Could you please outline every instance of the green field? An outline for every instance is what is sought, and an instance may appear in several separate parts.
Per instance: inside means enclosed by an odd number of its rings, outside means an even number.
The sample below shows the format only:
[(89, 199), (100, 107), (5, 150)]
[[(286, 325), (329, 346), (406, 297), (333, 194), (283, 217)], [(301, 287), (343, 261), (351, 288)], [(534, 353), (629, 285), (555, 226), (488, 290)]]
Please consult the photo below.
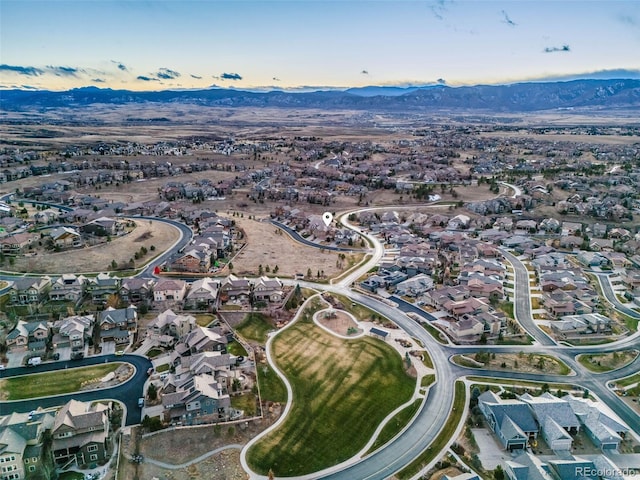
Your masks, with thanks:
[(306, 311), (299, 321), (284, 330), (273, 340), (272, 349), (275, 361), (291, 383), (293, 391), (293, 404), (288, 416), (282, 425), (255, 444), (248, 452), (248, 463), (254, 471), (265, 475), (271, 468), (276, 476), (291, 476), (309, 474), (337, 464), (351, 457), (363, 448), (383, 419), (396, 408), (410, 399), (415, 387), (415, 380), (404, 373), (403, 359), (390, 346), (372, 337), (350, 340), (339, 339), (311, 323)]
[(260, 393), (262, 401), (269, 401), (283, 403), (287, 403), (287, 393), (285, 385), (281, 379), (271, 367), (265, 365), (257, 366), (257, 374), (259, 385)]
[(275, 328), (273, 326), (263, 314), (259, 313), (252, 313), (254, 312), (248, 314), (242, 322), (236, 327), (236, 331), (245, 339), (254, 341), (264, 345), (267, 340), (267, 334)]
[(54, 395), (71, 393), (79, 391), (86, 382), (98, 380), (115, 370), (123, 364), (121, 363), (110, 363), (94, 366), (77, 368), (59, 371), (13, 377), (6, 379), (0, 381), (0, 390), (6, 393), (6, 400), (20, 400)]

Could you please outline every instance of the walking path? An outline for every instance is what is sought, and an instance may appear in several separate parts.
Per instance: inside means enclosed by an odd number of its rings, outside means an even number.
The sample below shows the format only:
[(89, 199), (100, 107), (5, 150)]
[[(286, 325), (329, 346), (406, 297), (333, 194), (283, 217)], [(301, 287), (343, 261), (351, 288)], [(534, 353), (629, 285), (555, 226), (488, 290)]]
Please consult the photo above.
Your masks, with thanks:
[(240, 450), (243, 448), (243, 445), (237, 444), (230, 444), (217, 448), (184, 463), (177, 465), (172, 464), (153, 459), (154, 458), (146, 457), (144, 459), (145, 462), (165, 469), (174, 470), (185, 468), (193, 464), (198, 463), (208, 458), (213, 455), (229, 449)]

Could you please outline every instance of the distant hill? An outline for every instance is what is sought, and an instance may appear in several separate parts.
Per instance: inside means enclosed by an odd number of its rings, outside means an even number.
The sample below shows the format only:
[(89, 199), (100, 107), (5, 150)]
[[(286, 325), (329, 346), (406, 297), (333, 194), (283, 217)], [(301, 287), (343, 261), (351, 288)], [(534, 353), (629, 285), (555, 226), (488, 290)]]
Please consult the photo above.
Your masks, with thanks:
[(493, 112), (531, 112), (549, 110), (581, 108), (640, 108), (640, 79), (611, 79), (607, 80), (577, 80), (562, 82), (521, 83), (506, 85), (482, 85), (462, 87), (451, 87), (443, 85), (404, 88), (396, 87), (367, 87), (342, 91), (334, 90), (297, 93), (282, 91), (254, 92), (232, 89), (218, 89), (142, 92), (86, 87), (62, 92), (42, 91), (8, 90), (0, 91), (0, 107), (4, 110), (22, 110), (63, 107), (85, 107), (93, 104), (170, 103), (193, 104), (216, 107), (270, 107), (293, 108), (345, 109), (387, 112), (424, 112), (442, 110), (455, 110)]

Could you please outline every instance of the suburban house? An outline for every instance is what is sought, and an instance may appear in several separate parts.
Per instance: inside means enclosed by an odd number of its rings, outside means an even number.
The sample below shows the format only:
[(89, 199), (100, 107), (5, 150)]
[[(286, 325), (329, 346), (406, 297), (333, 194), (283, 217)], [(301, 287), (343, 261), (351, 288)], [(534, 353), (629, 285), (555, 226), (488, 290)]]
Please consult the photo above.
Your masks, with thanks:
[(117, 344), (126, 344), (131, 343), (132, 337), (137, 328), (137, 311), (135, 306), (131, 306), (121, 309), (115, 309), (110, 307), (105, 310), (98, 313), (98, 323), (100, 330), (100, 337), (102, 342), (106, 342), (111, 341)]
[(227, 337), (222, 335), (212, 328), (197, 327), (181, 338), (180, 342), (175, 346), (175, 352), (179, 355), (186, 356), (204, 352), (211, 352), (215, 351), (222, 352), (226, 352), (227, 342)]
[(69, 227), (64, 226), (60, 226), (50, 231), (49, 235), (55, 246), (59, 248), (63, 248), (80, 247), (82, 244), (82, 239), (80, 233), (74, 229)]
[(10, 300), (12, 304), (25, 305), (37, 305), (46, 299), (51, 285), (51, 279), (47, 276), (42, 277), (22, 277), (15, 280), (9, 292), (10, 296)]
[(77, 276), (73, 274), (63, 274), (62, 276), (56, 279), (51, 286), (48, 295), (50, 301), (63, 301), (78, 302), (83, 296), (85, 280), (87, 279), (81, 275)]
[(178, 339), (186, 335), (194, 329), (196, 325), (196, 318), (190, 315), (180, 315), (176, 314), (171, 310), (165, 310), (150, 322), (147, 327), (147, 336), (159, 341), (161, 345), (167, 344), (167, 346), (171, 345)]
[(541, 428), (542, 434), (550, 448), (556, 451), (570, 450), (572, 443), (571, 434), (575, 434), (579, 431), (580, 423), (568, 402), (554, 396), (547, 391), (538, 397), (534, 397), (527, 393), (519, 397), (519, 400), (529, 405), (534, 416), (538, 422)]
[(248, 300), (251, 292), (251, 284), (247, 278), (240, 279), (231, 273), (222, 283), (220, 289), (220, 299), (223, 303), (229, 300), (243, 299)]
[(191, 377), (183, 384), (177, 387), (175, 393), (162, 393), (162, 404), (165, 410), (165, 415), (168, 421), (189, 425), (228, 420), (231, 410), (231, 405), (229, 396), (216, 381), (212, 375), (206, 373)]
[(211, 266), (211, 254), (205, 250), (191, 249), (175, 260), (171, 265), (172, 270), (184, 272), (197, 273), (203, 273), (208, 272)]
[(0, 417), (0, 478), (3, 480), (7, 479), (20, 480), (32, 478), (53, 478), (53, 462), (47, 461), (48, 456), (44, 455), (45, 443), (45, 432), (53, 427), (54, 419), (54, 412), (39, 409), (28, 413), (18, 413), (14, 412), (9, 415)]
[(184, 309), (203, 309), (208, 308), (216, 304), (217, 300), (220, 283), (218, 280), (214, 280), (208, 277), (205, 277), (192, 283), (190, 290), (185, 299), (184, 304)]
[(593, 441), (594, 445), (604, 451), (614, 451), (618, 450), (620, 443), (628, 433), (628, 428), (607, 415), (594, 405), (590, 400), (577, 398), (570, 395), (567, 395), (561, 398), (568, 402), (590, 439)]
[(49, 334), (49, 327), (47, 323), (38, 321), (30, 322), (19, 320), (14, 329), (7, 335), (6, 340), (7, 347), (13, 351), (22, 351), (27, 350), (33, 352), (44, 352), (46, 348), (46, 344)]
[(395, 294), (401, 296), (414, 297), (418, 297), (421, 295), (434, 288), (434, 283), (432, 278), (425, 274), (421, 273), (399, 283), (396, 286)]
[(163, 278), (158, 281), (154, 287), (154, 301), (158, 302), (171, 301), (179, 302), (183, 301), (187, 289), (187, 285), (185, 281), (177, 279)]
[(85, 345), (92, 337), (94, 323), (95, 319), (93, 315), (77, 316), (78, 315), (65, 318), (58, 321), (53, 324), (53, 331), (54, 333), (52, 341), (54, 348), (66, 347), (70, 347), (72, 351), (84, 351)]
[(569, 315), (561, 317), (561, 319), (550, 323), (550, 326), (555, 335), (564, 339), (578, 337), (586, 335), (606, 334), (611, 332), (610, 319), (599, 313), (589, 313), (578, 315)]
[(109, 405), (101, 403), (86, 403), (71, 399), (57, 412), (52, 430), (52, 447), (55, 463), (62, 467), (74, 466), (79, 467), (87, 465), (101, 464), (109, 458), (111, 443), (109, 435)]
[(85, 285), (86, 292), (91, 296), (93, 303), (100, 304), (105, 304), (109, 296), (118, 294), (121, 282), (119, 278), (110, 276), (109, 274), (104, 273), (100, 273), (95, 277), (88, 277)]
[(124, 230), (124, 226), (123, 222), (107, 217), (100, 217), (80, 227), (81, 233), (98, 236), (113, 236), (122, 233)]
[(253, 297), (255, 301), (279, 302), (283, 300), (284, 294), (282, 290), (282, 282), (277, 278), (272, 279), (262, 275), (254, 284), (253, 291)]
[(535, 440), (539, 432), (539, 427), (531, 411), (526, 403), (518, 400), (504, 400), (489, 390), (478, 396), (478, 405), (486, 420), (489, 426), (494, 432), (498, 438), (504, 449), (509, 451), (518, 450), (525, 450), (529, 442)]
[(154, 280), (136, 277), (123, 279), (119, 292), (120, 297), (123, 302), (136, 304), (149, 302), (153, 297)]
[(21, 253), (32, 244), (35, 238), (35, 235), (28, 233), (18, 233), (13, 235), (2, 238), (0, 238), (0, 245), (3, 254), (8, 255), (17, 255)]

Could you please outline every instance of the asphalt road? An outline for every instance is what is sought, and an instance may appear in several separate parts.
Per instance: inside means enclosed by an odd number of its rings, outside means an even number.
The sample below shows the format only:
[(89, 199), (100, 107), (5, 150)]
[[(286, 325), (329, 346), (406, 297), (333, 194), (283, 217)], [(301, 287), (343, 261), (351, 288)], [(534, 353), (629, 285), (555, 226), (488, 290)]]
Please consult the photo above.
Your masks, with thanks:
[(620, 302), (616, 296), (611, 284), (609, 277), (610, 274), (604, 273), (595, 273), (604, 295), (609, 302), (613, 305), (615, 309), (633, 318), (640, 319), (640, 314), (636, 311), (627, 307)]
[(533, 319), (531, 312), (529, 277), (528, 271), (522, 262), (515, 256), (501, 247), (500, 251), (513, 266), (515, 274), (515, 280), (514, 284), (515, 290), (515, 298), (513, 299), (514, 307), (514, 314), (515, 318), (518, 322), (540, 345), (549, 346), (557, 344), (548, 335), (538, 328)]
[(48, 362), (34, 367), (21, 367), (0, 371), (0, 378), (68, 369), (70, 375), (74, 374), (72, 368), (114, 362), (125, 362), (134, 366), (135, 373), (126, 383), (110, 388), (46, 397), (36, 399), (7, 402), (0, 402), (0, 415), (7, 415), (13, 412), (29, 412), (40, 407), (47, 408), (63, 405), (72, 399), (87, 402), (102, 400), (116, 400), (122, 402), (126, 409), (125, 425), (133, 425), (141, 422), (141, 410), (138, 406), (138, 400), (142, 395), (145, 382), (147, 378), (147, 371), (153, 364), (145, 357), (134, 355), (126, 355), (122, 356), (108, 355), (85, 358), (81, 360), (71, 361)]
[(356, 249), (347, 247), (329, 246), (321, 245), (312, 241), (308, 240), (300, 235), (294, 230), (278, 221), (272, 220), (269, 222), (285, 231), (285, 232), (295, 240), (305, 245), (326, 250), (332, 251), (343, 252), (347, 252), (362, 251), (362, 249)]

